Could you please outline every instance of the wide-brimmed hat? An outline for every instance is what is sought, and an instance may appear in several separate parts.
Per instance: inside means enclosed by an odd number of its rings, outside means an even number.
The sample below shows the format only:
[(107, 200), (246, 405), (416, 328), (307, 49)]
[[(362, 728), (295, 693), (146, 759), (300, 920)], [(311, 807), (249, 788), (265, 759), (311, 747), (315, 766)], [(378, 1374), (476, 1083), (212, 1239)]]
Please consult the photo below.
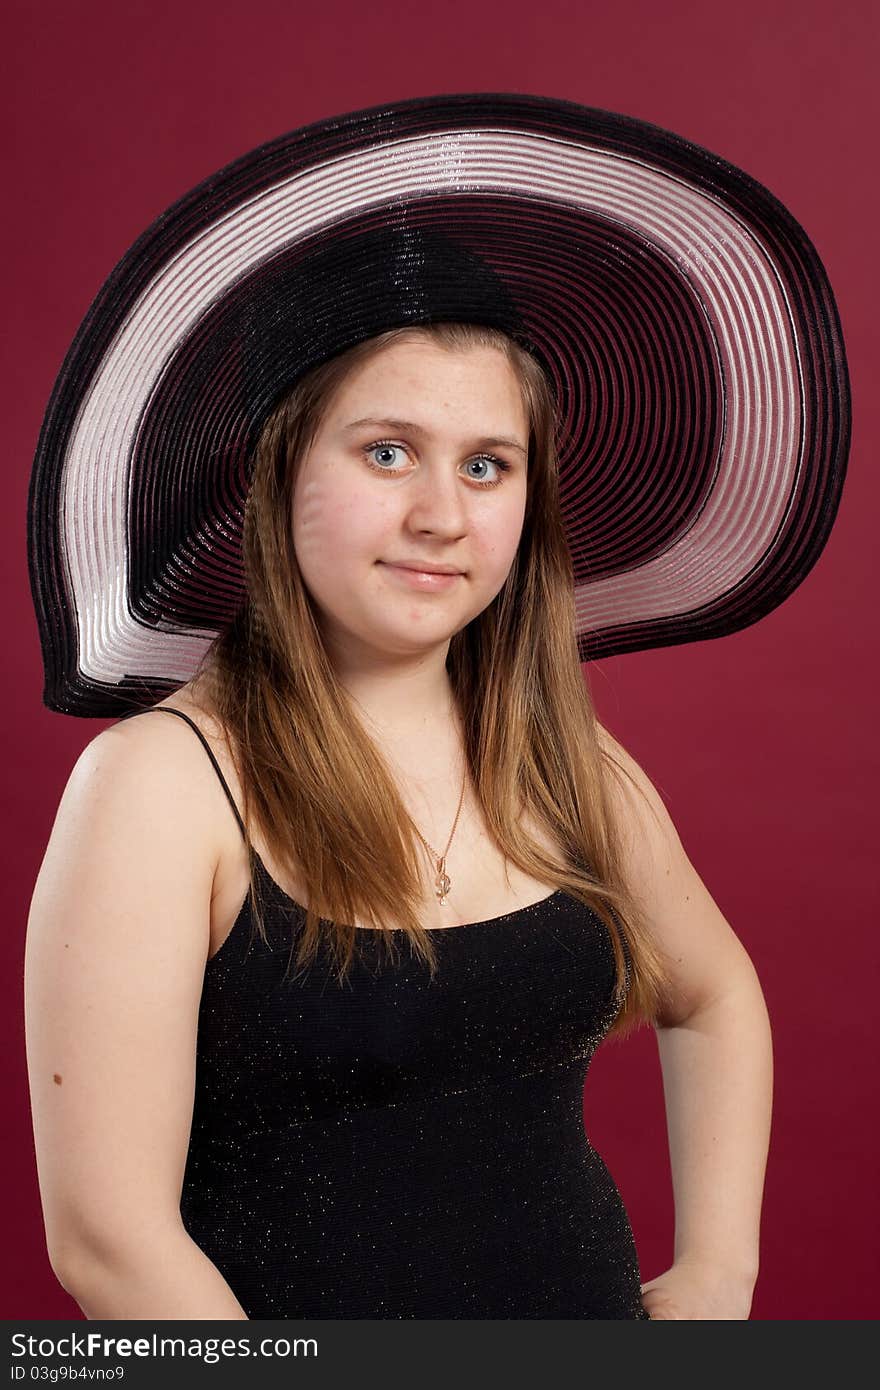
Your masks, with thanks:
[(190, 680), (206, 647), (246, 600), (240, 536), (256, 438), (278, 395), (304, 373), (362, 339), (408, 323), (463, 320), (502, 326), (540, 360), (556, 394), (561, 509), (574, 572), (580, 660), (722, 636), (752, 624), (783, 601), (810, 571), (825, 544), (839, 504), (850, 437), (849, 383), (838, 311), (820, 258), (798, 221), (764, 186), (722, 158), (651, 123), (563, 100), (515, 93), (475, 93), (405, 100), (320, 121), (268, 142), (228, 165), (178, 200), (139, 237), (99, 290), (62, 364), (42, 425), (28, 498), (29, 566), (45, 669), (44, 704), (64, 713), (105, 718), (154, 702)]

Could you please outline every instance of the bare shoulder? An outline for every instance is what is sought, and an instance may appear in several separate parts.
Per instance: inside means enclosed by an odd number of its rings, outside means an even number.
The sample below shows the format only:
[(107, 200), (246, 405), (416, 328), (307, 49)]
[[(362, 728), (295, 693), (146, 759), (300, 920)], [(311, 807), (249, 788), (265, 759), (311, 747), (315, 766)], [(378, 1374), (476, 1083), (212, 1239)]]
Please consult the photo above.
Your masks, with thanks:
[(605, 757), (605, 779), (609, 808), (624, 858), (629, 886), (644, 903), (656, 903), (662, 885), (684, 866), (686, 856), (677, 829), (659, 791), (644, 769), (625, 747), (596, 721), (600, 747)]
[[(226, 741), (222, 724), (204, 691), (198, 691), (189, 683), (135, 716), (112, 725), (105, 733), (116, 732), (127, 736), (130, 731), (135, 731), (135, 739), (143, 731), (174, 729), (179, 734), (185, 732), (183, 719), (153, 718), (153, 711), (171, 710), (183, 714), (195, 723), (214, 751), (224, 746)], [(191, 731), (187, 737), (189, 742), (199, 745)]]
[[(132, 748), (143, 746), (164, 749), (172, 754), (169, 764), (180, 766), (179, 757), (186, 759), (186, 749), (191, 750), (191, 755), (181, 767), (185, 775), (190, 775), (194, 769), (212, 770), (202, 744), (191, 728), (187, 728), (186, 719), (195, 725), (218, 760), (225, 775), (232, 764), (227, 735), (204, 689), (197, 690), (189, 683), (140, 713), (109, 727), (99, 738), (111, 735), (127, 741)], [(154, 713), (156, 711), (170, 711), (185, 715), (185, 719)]]
[(71, 770), (58, 805), (33, 892), (28, 929), (29, 950), (33, 959), (38, 949), (52, 957), (75, 942), (85, 962), (100, 953), (126, 948), (130, 959), (162, 957), (163, 969), (172, 955), (178, 964), (175, 976), (197, 990), (209, 940), (210, 912), (220, 851), (216, 775), (200, 743), (183, 721), (157, 712), (109, 725), (83, 748)]
[(83, 819), (92, 818), (103, 803), (121, 810), (129, 798), (136, 799), (143, 816), (162, 817), (167, 825), (176, 825), (191, 850), (194, 871), (213, 880), (221, 850), (224, 810), (229, 811), (214, 769), (200, 741), (183, 719), (154, 711), (164, 708), (184, 712), (202, 732), (226, 775), (230, 762), (220, 726), (210, 711), (183, 689), (141, 714), (109, 726), (89, 742), (81, 752), (69, 778), (62, 802), (84, 802)]
[(194, 770), (211, 765), (199, 740), (183, 719), (170, 717), (156, 711), (176, 711), (184, 714), (195, 723), (213, 750), (223, 741), (219, 724), (209, 710), (181, 690), (132, 717), (120, 720), (109, 726), (94, 738), (83, 751), (83, 755), (108, 757), (113, 756), (121, 763), (158, 757), (162, 773), (181, 784), (191, 783)]
[(605, 764), (608, 774), (606, 781), (613, 809), (618, 818), (618, 829), (624, 832), (628, 838), (641, 836), (647, 833), (664, 835), (677, 834), (666, 806), (657, 788), (642, 767), (623, 745), (597, 720), (597, 730), (600, 748), (605, 756)]
[(619, 741), (598, 724), (599, 743), (610, 765), (607, 781), (610, 807), (620, 842), (624, 875), (651, 933), (668, 963), (671, 990), (669, 1013), (662, 1022), (666, 1027), (679, 1023), (754, 972), (749, 957), (688, 856), (667, 805), (651, 778)]

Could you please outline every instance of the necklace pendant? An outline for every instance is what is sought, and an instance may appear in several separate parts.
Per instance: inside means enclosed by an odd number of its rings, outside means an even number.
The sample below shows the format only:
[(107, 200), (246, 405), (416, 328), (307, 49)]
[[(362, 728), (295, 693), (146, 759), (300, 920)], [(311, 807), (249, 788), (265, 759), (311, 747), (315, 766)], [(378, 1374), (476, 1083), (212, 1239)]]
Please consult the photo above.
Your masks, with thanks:
[(445, 900), (451, 887), (451, 881), (445, 872), (445, 870), (441, 868), (438, 874), (435, 892), (441, 906), (445, 904)]

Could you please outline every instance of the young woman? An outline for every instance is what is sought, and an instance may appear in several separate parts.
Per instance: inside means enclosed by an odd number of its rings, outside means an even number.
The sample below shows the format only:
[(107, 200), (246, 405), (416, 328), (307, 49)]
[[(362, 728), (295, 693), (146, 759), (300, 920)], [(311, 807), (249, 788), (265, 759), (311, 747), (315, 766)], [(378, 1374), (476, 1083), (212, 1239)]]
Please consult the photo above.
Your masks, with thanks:
[[(65, 790), (33, 896), (26, 962), (27, 1052), (48, 1250), (58, 1277), (90, 1318), (747, 1318), (757, 1271), (760, 1206), (770, 1122), (772, 1051), (765, 1005), (750, 959), (689, 861), (662, 801), (642, 769), (598, 722), (581, 671), (579, 592), (560, 498), (559, 387), (520, 330), (503, 285), (476, 255), (408, 228), (359, 229), (300, 261), (272, 265), (197, 336), (180, 333), (180, 374), (129, 450), (128, 581), (174, 538), (177, 558), (163, 589), (148, 576), (139, 591), (166, 615), (110, 687), (136, 708), (85, 746)], [(677, 1210), (674, 1259), (667, 1271), (643, 1285), (628, 1217), (611, 1174), (582, 1131), (583, 1077), (598, 1044), (643, 1022), (658, 1029)], [(183, 683), (171, 609), (216, 613), (229, 581), (217, 516), (235, 511), (221, 487), (200, 493), (195, 472), (237, 444), (247, 460), (242, 552), (244, 589)], [(135, 502), (162, 517), (161, 475), (152, 492), (142, 471), (157, 459), (173, 460), (215, 540), (204, 541), (179, 495), (162, 528), (136, 525)], [(79, 608), (79, 658), (65, 697), (93, 712), (100, 650)], [(96, 575), (74, 595), (113, 591), (112, 543), (104, 555), (67, 545)], [(221, 407), (226, 367), (254, 433)], [(348, 315), (347, 339), (320, 333)]]

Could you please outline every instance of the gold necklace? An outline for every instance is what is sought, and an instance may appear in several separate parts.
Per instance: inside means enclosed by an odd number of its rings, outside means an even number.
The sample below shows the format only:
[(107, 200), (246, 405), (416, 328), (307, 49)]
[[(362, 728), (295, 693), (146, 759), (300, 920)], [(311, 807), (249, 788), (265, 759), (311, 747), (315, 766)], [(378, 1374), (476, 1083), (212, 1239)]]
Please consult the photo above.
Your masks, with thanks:
[[(467, 760), (465, 756), (465, 766), (459, 803), (449, 840), (442, 856), (438, 855), (421, 834), (410, 816), (410, 821), (416, 834), (425, 848), (436, 863), (435, 894), (441, 906), (445, 905), (452, 883), (446, 871), (446, 857), (459, 820), (463, 802), (467, 778)], [(353, 695), (351, 698), (358, 705), (371, 723), (370, 717)]]
[(463, 802), (467, 773), (466, 765), (459, 803), (451, 833), (446, 847), (442, 856), (438, 856), (436, 851), (429, 845), (413, 822), (413, 828), (422, 843), (436, 862), (435, 894), (441, 906), (445, 905), (446, 898), (452, 885), (451, 880), (446, 872), (446, 856), (457, 826)]

